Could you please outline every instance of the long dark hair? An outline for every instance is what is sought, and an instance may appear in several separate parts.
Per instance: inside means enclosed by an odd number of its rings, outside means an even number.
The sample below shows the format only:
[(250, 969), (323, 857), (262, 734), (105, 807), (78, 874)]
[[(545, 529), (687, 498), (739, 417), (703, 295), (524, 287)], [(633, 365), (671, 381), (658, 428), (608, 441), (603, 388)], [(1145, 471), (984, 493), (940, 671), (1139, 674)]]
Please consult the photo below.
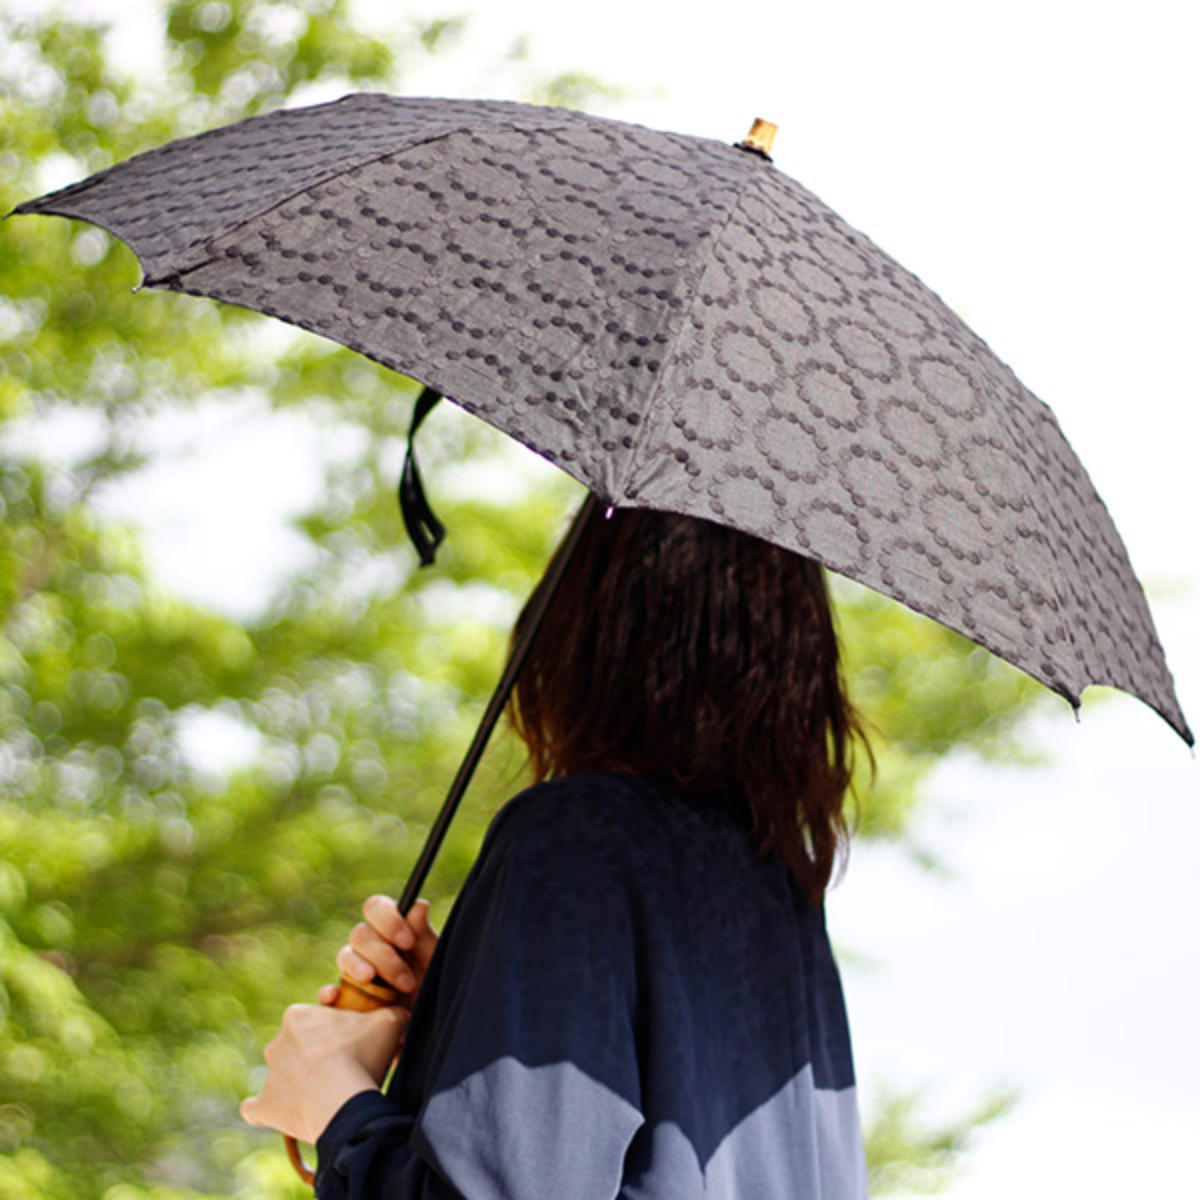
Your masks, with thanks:
[[(631, 772), (655, 777), (676, 790), (726, 808), (751, 829), (760, 852), (777, 851), (812, 901), (822, 898), (847, 832), (842, 808), (850, 779), (850, 741), (861, 733), (840, 678), (838, 651), (822, 568), (817, 563), (766, 542), (699, 519), (645, 510), (617, 510), (606, 517), (598, 507), (586, 527), (517, 682), (509, 712), (539, 780), (595, 771)], [(519, 637), (533, 602), (532, 597), (515, 626)]]

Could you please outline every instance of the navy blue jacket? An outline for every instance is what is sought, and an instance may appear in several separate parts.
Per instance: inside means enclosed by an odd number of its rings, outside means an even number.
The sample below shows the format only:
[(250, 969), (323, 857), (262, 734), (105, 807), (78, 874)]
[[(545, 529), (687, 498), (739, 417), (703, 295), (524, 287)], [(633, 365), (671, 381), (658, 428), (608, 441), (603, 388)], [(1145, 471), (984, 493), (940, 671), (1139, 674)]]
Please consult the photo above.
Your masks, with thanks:
[(748, 833), (730, 818), (660, 790), (646, 778), (594, 774), (538, 785), (508, 803), (494, 822), (443, 933), (420, 994), (400, 1065), (386, 1095), (364, 1091), (341, 1108), (318, 1142), (317, 1195), (324, 1200), (374, 1200), (465, 1196), (473, 1200), (729, 1197), (750, 1200), (857, 1200), (866, 1195), (866, 1176), (843, 995), (820, 909), (807, 904), (778, 858), (757, 856)]

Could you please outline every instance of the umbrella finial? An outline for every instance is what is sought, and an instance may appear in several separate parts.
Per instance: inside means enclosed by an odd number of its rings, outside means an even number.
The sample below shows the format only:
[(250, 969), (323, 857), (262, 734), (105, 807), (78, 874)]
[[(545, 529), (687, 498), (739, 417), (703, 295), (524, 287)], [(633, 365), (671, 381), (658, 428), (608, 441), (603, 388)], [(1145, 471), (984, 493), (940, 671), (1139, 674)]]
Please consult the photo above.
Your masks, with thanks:
[(770, 161), (773, 142), (779, 126), (760, 118), (755, 118), (747, 136), (738, 146), (743, 149), (756, 153)]

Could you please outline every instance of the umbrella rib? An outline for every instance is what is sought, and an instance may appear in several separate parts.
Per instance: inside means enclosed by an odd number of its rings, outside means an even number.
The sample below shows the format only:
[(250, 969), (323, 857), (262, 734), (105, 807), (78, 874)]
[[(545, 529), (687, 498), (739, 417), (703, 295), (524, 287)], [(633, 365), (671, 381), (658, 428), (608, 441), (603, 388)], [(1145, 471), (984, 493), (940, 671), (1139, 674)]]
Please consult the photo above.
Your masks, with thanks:
[[(706, 251), (720, 242), (736, 215), (742, 210), (746, 193), (750, 187), (759, 181), (761, 169), (773, 169), (772, 164), (747, 156), (755, 170), (745, 176), (742, 185), (737, 189), (736, 198), (719, 230), (701, 244)], [(628, 485), (638, 468), (642, 450), (650, 434), (651, 420), (642, 421), (634, 446), (627, 459), (627, 466), (613, 488), (618, 501), (625, 499)], [(709, 269), (709, 263), (705, 261), (697, 272), (690, 295), (686, 301), (669, 348), (672, 353), (690, 318), (701, 291), (701, 284)], [(666, 386), (667, 369), (656, 375), (654, 386), (645, 401), (645, 411), (654, 413), (660, 394)]]
[[(1062, 565), (1058, 555), (1047, 548), (1049, 575), (1048, 582), (1056, 603), (1060, 626), (1065, 632), (1070, 659), (1065, 665), (1079, 680), (1077, 685), (1074, 678), (1065, 680), (1058, 686), (1042, 677), (1040, 681), (1066, 697), (1077, 712), (1080, 708), (1083, 689), (1092, 681), (1085, 677), (1090, 671), (1075, 635), (1073, 624), (1064, 615), (1070, 608)], [(990, 424), (1004, 439), (1011, 449), (1009, 458), (1024, 474), (1027, 485), (1030, 509), (1036, 514), (1039, 528), (1047, 524), (1044, 513), (1054, 506), (1054, 498), (1045, 494), (1043, 482), (1020, 450), (1006, 404), (989, 406)], [(1009, 366), (990, 351), (1010, 377), (1011, 383), (1020, 391), (1023, 387)], [(1043, 401), (1028, 393), (1057, 426), (1055, 418)]]
[[(343, 164), (323, 175), (217, 233), (191, 243), (188, 248), (203, 247), (208, 255), (158, 276), (145, 278), (142, 285), (153, 288), (183, 280), (184, 276), (214, 263), (220, 258), (212, 252), (213, 243), (218, 240), (228, 238), (299, 197), (340, 177), (355, 169), (372, 164), (397, 151), (396, 146)], [(402, 148), (409, 149), (434, 143), (463, 130), (456, 129), (440, 133)]]
[[(395, 146), (350, 160), (325, 174), (251, 214), (225, 229), (189, 244), (187, 251), (202, 246), (208, 256), (188, 262), (165, 273), (144, 279), (142, 286), (153, 288), (172, 285), (186, 275), (216, 262), (220, 257), (212, 252), (213, 242), (234, 236), (241, 230), (307, 193), (347, 174), (352, 171), (378, 162), (389, 155), (406, 152), (439, 142), (451, 137), (472, 132), (467, 126), (459, 126), (399, 146)], [(548, 122), (538, 127), (538, 132), (569, 128), (569, 122)], [(514, 124), (504, 127), (511, 131), (520, 131), (521, 127)]]

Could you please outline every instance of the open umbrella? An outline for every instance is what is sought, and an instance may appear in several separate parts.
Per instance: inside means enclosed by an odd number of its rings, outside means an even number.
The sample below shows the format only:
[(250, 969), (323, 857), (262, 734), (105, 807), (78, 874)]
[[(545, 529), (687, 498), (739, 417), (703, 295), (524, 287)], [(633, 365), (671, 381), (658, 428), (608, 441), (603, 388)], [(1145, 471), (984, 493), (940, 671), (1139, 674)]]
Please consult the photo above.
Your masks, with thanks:
[(717, 520), (806, 554), (962, 632), (1076, 703), (1085, 685), (1104, 682), (1138, 695), (1189, 738), (1144, 599), (1112, 522), (1049, 411), (931, 290), (758, 153), (560, 109), (515, 104), (354, 95), (334, 103), (268, 114), (163, 146), (15, 210), (86, 218), (129, 242), (145, 268), (144, 285), (206, 295), (260, 310), (334, 339), (439, 390), (569, 471), (607, 504), (659, 508)]
[[(799, 184), (774, 168), (762, 137), (733, 147), (559, 109), (516, 104), (354, 95), (334, 103), (269, 114), (165, 145), (15, 210), (80, 217), (107, 228), (134, 248), (149, 286), (209, 296), (265, 312), (326, 336), (428, 385), (412, 429), (441, 393), (551, 459), (591, 489), (594, 504), (658, 508), (720, 522), (807, 555), (944, 623), (1016, 665), (1077, 705), (1086, 685), (1111, 684), (1142, 698), (1192, 744), (1144, 597), (1114, 525), (1051, 413), (934, 293)], [(405, 473), (406, 517), (426, 558), (439, 538), (410, 456)], [(494, 718), (521, 663), (519, 648), (488, 712)], [(427, 851), (401, 904), (413, 898), (433, 853)]]

